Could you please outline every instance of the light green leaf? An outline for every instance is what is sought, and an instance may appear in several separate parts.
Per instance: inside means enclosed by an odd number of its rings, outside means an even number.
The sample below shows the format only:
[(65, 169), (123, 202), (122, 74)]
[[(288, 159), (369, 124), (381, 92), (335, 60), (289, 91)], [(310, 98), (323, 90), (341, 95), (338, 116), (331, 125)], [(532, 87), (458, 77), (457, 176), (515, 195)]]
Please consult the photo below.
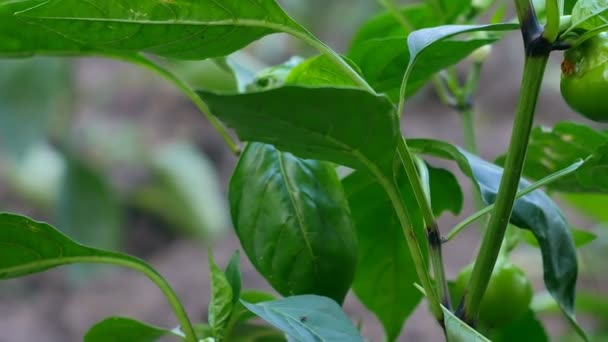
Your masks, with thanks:
[(218, 94), (207, 92), (198, 92), (202, 99), (209, 104), (212, 112), (236, 130), (242, 141), (256, 141), (275, 145), (279, 149), (293, 153), (301, 158), (332, 161), (353, 168), (380, 171), (392, 172), (392, 161), (399, 135), (399, 127), (394, 107), (386, 97), (371, 94), (363, 90), (343, 88), (311, 88), (292, 86), (286, 86), (266, 91), (246, 94)]
[[(348, 75), (344, 73), (342, 69), (337, 68), (335, 63), (325, 55), (320, 55), (302, 62), (290, 71), (285, 80), (285, 84), (290, 84), (304, 86), (322, 86), (345, 87), (358, 87)], [(345, 57), (341, 57), (355, 69), (359, 68), (351, 61)]]
[[(549, 186), (549, 190), (563, 192), (604, 192), (608, 191), (605, 185), (608, 181), (608, 174), (604, 172), (597, 166), (602, 166), (602, 155), (606, 154), (606, 147), (601, 148), (608, 143), (608, 134), (574, 122), (560, 122), (551, 128), (545, 127), (537, 127), (532, 131), (523, 173), (527, 178), (538, 180), (558, 171), (579, 160), (584, 160), (592, 155), (596, 156), (587, 162), (574, 174), (556, 181)], [(500, 156), (495, 163), (504, 165), (505, 156)], [(593, 176), (594, 170), (600, 171)], [(585, 175), (580, 174), (585, 171)]]
[(91, 327), (84, 337), (84, 342), (152, 342), (156, 341), (162, 337), (173, 334), (171, 331), (146, 324), (130, 318), (120, 317), (109, 317), (97, 323)]
[[(355, 171), (342, 180), (349, 202), (355, 223), (359, 246), (359, 260), (352, 288), (356, 295), (365, 306), (378, 317), (384, 328), (388, 341), (396, 341), (407, 318), (414, 310), (422, 298), (421, 293), (415, 289), (413, 284), (419, 281), (416, 273), (414, 264), (396, 213), (384, 189), (367, 173)], [(424, 222), (406, 178), (404, 175), (401, 179), (401, 192), (407, 207), (412, 208), (410, 212), (412, 222), (419, 222), (413, 227), (424, 227)], [(423, 255), (427, 256), (426, 236), (423, 229), (418, 229), (416, 233), (418, 241), (422, 242)]]
[(572, 26), (567, 30), (569, 31), (578, 28), (586, 30), (593, 30), (602, 26), (608, 25), (608, 1), (604, 0), (578, 0), (572, 10)]
[(442, 305), (441, 307), (444, 313), (444, 323), (448, 342), (490, 342), (490, 341), (474, 329), (469, 326), (454, 315), (451, 311), (447, 309)]
[(357, 249), (355, 232), (347, 201), (333, 165), (313, 160), (302, 160), (288, 153), (280, 152), (270, 145), (250, 142), (241, 156), (230, 183), (229, 196), (234, 227), (244, 249), (252, 263), (277, 291), (285, 296), (312, 293), (330, 297), (341, 303), (352, 283), (357, 259)]
[(211, 251), (209, 253), (210, 283), (211, 283), (211, 297), (208, 309), (208, 318), (209, 324), (213, 332), (213, 337), (220, 341), (224, 340), (229, 321), (234, 307), (233, 300), (234, 296), (230, 281), (228, 279), (223, 271), (215, 264)]
[(330, 342), (364, 342), (357, 330), (338, 304), (329, 298), (313, 295), (301, 295), (264, 303), (254, 304), (243, 302), (246, 307), (263, 319), (287, 334), (289, 338), (302, 342), (315, 342), (319, 341)]
[(143, 209), (151, 211), (159, 215), (173, 226), (188, 234), (203, 238), (216, 238), (229, 227), (227, 202), (219, 186), (218, 176), (212, 164), (195, 146), (185, 142), (176, 142), (155, 150), (147, 160), (153, 175), (152, 183), (136, 191), (133, 197), (134, 204)]
[[(144, 52), (165, 57), (196, 60), (227, 55), (266, 35), (279, 32), (285, 32), (300, 36), (310, 36), (307, 32), (285, 14), (275, 1), (259, 1), (243, 2), (238, 0), (216, 1), (212, 0), (190, 1), (175, 1), (135, 0), (130, 1), (106, 0), (83, 1), (75, 0), (51, 0), (43, 2), (32, 0), (8, 6), (8, 12), (17, 10), (16, 18), (8, 14), (9, 23), (0, 26), (0, 41), (4, 42), (0, 47), (0, 54), (80, 54), (84, 52), (107, 54), (128, 54)], [(15, 31), (23, 31), (27, 34), (9, 35)], [(57, 35), (63, 38), (55, 43), (52, 38)]]
[(604, 194), (594, 194), (572, 193), (560, 194), (560, 198), (562, 198), (573, 207), (590, 218), (595, 220), (600, 223), (604, 223), (608, 222), (608, 211), (605, 209), (608, 208), (608, 195)]

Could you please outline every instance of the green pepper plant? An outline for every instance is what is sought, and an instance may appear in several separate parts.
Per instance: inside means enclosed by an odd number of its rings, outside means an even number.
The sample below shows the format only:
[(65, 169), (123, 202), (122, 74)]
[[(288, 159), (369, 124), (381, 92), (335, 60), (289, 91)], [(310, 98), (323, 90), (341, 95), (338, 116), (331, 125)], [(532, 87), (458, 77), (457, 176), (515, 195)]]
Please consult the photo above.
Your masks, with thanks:
[[(510, 252), (520, 243), (523, 232), (531, 235), (542, 256), (544, 287), (581, 339), (588, 340), (574, 313), (578, 269), (576, 237), (584, 233), (572, 229), (549, 193), (605, 193), (608, 189), (605, 170), (608, 157), (608, 133), (574, 122), (562, 122), (551, 128), (533, 128), (535, 110), (549, 56), (553, 51), (566, 50), (561, 88), (566, 102), (583, 116), (605, 122), (607, 105), (601, 96), (607, 87), (604, 31), (608, 31), (608, 0), (513, 0), (518, 18), (504, 20), (506, 3), (490, 0), (427, 0), (403, 6), (391, 0), (377, 0), (383, 11), (360, 26), (346, 53), (340, 55), (287, 14), (275, 0), (0, 0), (0, 56), (10, 58), (38, 55), (65, 56), (100, 56), (129, 62), (159, 74), (182, 91), (203, 113), (239, 159), (229, 184), (228, 195), (233, 226), (243, 250), (255, 268), (283, 298), (275, 299), (259, 292), (242, 290), (237, 254), (223, 271), (211, 261), (211, 299), (207, 323), (192, 322), (182, 303), (165, 279), (141, 259), (78, 244), (49, 225), (15, 214), (0, 214), (0, 278), (9, 279), (73, 263), (106, 263), (140, 270), (164, 292), (180, 326), (172, 330), (152, 326), (124, 317), (111, 317), (93, 326), (84, 341), (151, 341), (168, 335), (186, 341), (363, 341), (363, 337), (340, 307), (350, 289), (381, 322), (388, 342), (397, 340), (409, 316), (425, 297), (432, 316), (448, 341), (548, 341), (547, 334), (533, 311), (532, 287), (525, 273), (509, 261)], [(521, 34), (524, 50), (523, 76), (509, 146), (504, 156), (491, 163), (477, 156), (474, 122), (474, 99), (483, 65), (491, 52), (491, 45), (516, 30)], [(235, 92), (194, 89), (171, 69), (171, 60), (213, 60), (229, 69), (229, 55), (265, 36), (283, 32), (317, 50), (319, 55), (297, 59), (265, 70)], [(404, 136), (400, 129), (409, 98), (428, 83), (435, 88), (441, 101), (461, 114), (466, 147), (439, 140)], [(442, 246), (456, 237), (462, 230), (488, 214), (475, 262), (464, 270), (455, 283), (448, 280), (444, 268)], [(477, 211), (450, 230), (438, 226), (437, 217), (447, 211), (460, 213), (463, 199), (460, 187), (451, 171), (430, 165), (428, 156), (453, 161), (474, 186)], [(249, 321), (256, 314), (275, 328), (261, 327)], [(467, 77), (461, 80), (455, 64), (466, 65)], [(233, 128), (240, 141), (234, 140), (227, 127)], [(338, 173), (339, 165), (349, 171)]]

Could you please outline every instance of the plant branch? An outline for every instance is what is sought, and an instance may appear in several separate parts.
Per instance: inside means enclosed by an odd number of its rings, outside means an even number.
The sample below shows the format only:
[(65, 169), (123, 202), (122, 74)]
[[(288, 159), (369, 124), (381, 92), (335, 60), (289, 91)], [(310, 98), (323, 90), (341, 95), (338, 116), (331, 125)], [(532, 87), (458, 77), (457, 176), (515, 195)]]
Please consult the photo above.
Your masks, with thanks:
[[(515, 199), (518, 199), (540, 188), (548, 185), (573, 173), (578, 170), (583, 163), (582, 159), (563, 169), (544, 178), (517, 192)], [(444, 243), (450, 241), (454, 238), (464, 229), (472, 223), (490, 213), (494, 208), (494, 204), (492, 204), (483, 208), (465, 219), (458, 224), (454, 228), (443, 240)]]
[(237, 156), (241, 154), (241, 148), (235, 140), (231, 137), (226, 128), (219, 119), (212, 114), (209, 108), (189, 85), (168, 70), (139, 54), (127, 56), (119, 55), (112, 57), (119, 59), (141, 66), (156, 73), (172, 83), (184, 93), (206, 117), (214, 128), (222, 138), (230, 150)]
[(557, 38), (559, 34), (560, 28), (560, 10), (558, 0), (546, 0), (546, 9), (547, 23), (544, 30), (543, 37), (550, 42), (554, 42)]
[(430, 258), (437, 287), (437, 293), (442, 303), (446, 308), (451, 309), (451, 301), (448, 289), (443, 262), (442, 253), (442, 246), (439, 229), (429, 201), (426, 195), (419, 175), (416, 169), (416, 165), (411, 152), (407, 144), (406, 140), (402, 138), (398, 146), (398, 152), (416, 200), (425, 222), (425, 229), (429, 245)]
[(504, 171), (496, 201), (475, 264), (468, 286), (463, 295), (463, 299), (457, 311), (458, 317), (471, 326), (475, 326), (481, 302), (489, 281), (501, 247), (511, 215), (522, 172), (525, 159), (536, 106), (546, 66), (551, 49), (551, 44), (542, 35), (542, 28), (538, 22), (531, 2), (527, 0), (515, 0), (523, 37), (526, 54), (522, 82), (509, 149), (507, 155)]
[(496, 201), (473, 271), (469, 284), (463, 296), (463, 300), (457, 314), (465, 322), (474, 326), (478, 315), (481, 302), (486, 289), (499, 252), (512, 211), (525, 159), (537, 101), (550, 49), (550, 44), (544, 56), (526, 56), (524, 72), (518, 106), (514, 121), (514, 126), (504, 171)]

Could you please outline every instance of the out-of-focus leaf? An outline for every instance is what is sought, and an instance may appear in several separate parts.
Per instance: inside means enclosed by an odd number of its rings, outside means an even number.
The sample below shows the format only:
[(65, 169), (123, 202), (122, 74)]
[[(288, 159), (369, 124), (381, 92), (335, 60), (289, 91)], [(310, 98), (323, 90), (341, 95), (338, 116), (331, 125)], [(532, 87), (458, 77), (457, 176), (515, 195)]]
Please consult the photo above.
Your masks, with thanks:
[(219, 187), (218, 177), (210, 161), (191, 144), (183, 142), (167, 145), (154, 152), (149, 162), (155, 176), (152, 184), (136, 192), (134, 196), (135, 204), (143, 208), (157, 213), (171, 224), (185, 232), (199, 237), (214, 238), (220, 235), (229, 226), (227, 205), (226, 200)]
[(122, 239), (121, 231), (123, 219), (123, 214), (121, 204), (111, 185), (102, 174), (81, 160), (68, 156), (66, 160), (66, 170), (63, 177), (57, 211), (57, 226), (68, 235), (84, 243), (97, 246), (106, 249), (117, 249)]
[(461, 212), (463, 204), (463, 195), (462, 190), (455, 176), (448, 170), (441, 168), (436, 168), (428, 165), (431, 200), (432, 209), (435, 216), (438, 217), (447, 210), (456, 216)]
[(572, 28), (578, 28), (586, 30), (592, 30), (608, 24), (608, 1), (604, 0), (578, 0), (572, 10)]
[(225, 58), (217, 58), (213, 59), (198, 61), (188, 61), (176, 60), (162, 61), (167, 69), (184, 81), (193, 89), (204, 89), (220, 91), (238, 91), (239, 87), (235, 73), (230, 65), (229, 66)]
[[(584, 333), (576, 321), (574, 313), (574, 305), (576, 285), (578, 270), (576, 251), (567, 221), (559, 208), (544, 192), (537, 190), (516, 200), (510, 220), (515, 226), (529, 230), (533, 233), (541, 247), (543, 261), (544, 279), (546, 287), (560, 305), (566, 316), (583, 337)], [(503, 169), (448, 143), (427, 139), (414, 139), (407, 142), (413, 151), (456, 161), (463, 173), (472, 179), (474, 184), (479, 188), (482, 198), (486, 204), (491, 204), (495, 201), (502, 176)], [(520, 190), (530, 186), (529, 182), (522, 179), (519, 186)]]
[[(415, 289), (414, 284), (419, 281), (415, 269), (401, 226), (394, 209), (384, 189), (365, 172), (355, 171), (342, 180), (354, 218), (359, 245), (359, 261), (353, 284), (353, 290), (362, 303), (377, 316), (384, 328), (388, 341), (395, 341), (402, 329), (404, 322), (417, 306), (422, 298), (421, 293)], [(420, 222), (413, 227), (423, 227), (423, 219), (420, 215), (415, 198), (406, 181), (406, 177), (403, 177), (401, 193), (406, 204), (417, 209), (411, 211), (411, 219)], [(423, 250), (423, 255), (427, 255), (426, 237), (424, 230), (417, 230), (416, 234)]]
[[(7, 152), (10, 157), (17, 162), (21, 162), (23, 158), (31, 147), (43, 143), (46, 139), (52, 124), (52, 116), (60, 109), (60, 105), (66, 101), (69, 88), (69, 62), (64, 60), (45, 58), (37, 58), (24, 60), (0, 60), (0, 121), (0, 147)], [(0, 13), (0, 31), (3, 24)]]
[(251, 142), (243, 152), (230, 182), (229, 196), (234, 227), (245, 251), (256, 268), (278, 292), (285, 296), (313, 293), (330, 297), (341, 303), (352, 282), (357, 261), (356, 235), (347, 201), (333, 165), (323, 162), (300, 159), (289, 153), (281, 152), (269, 145)]
[(84, 337), (84, 342), (154, 342), (164, 336), (172, 335), (171, 331), (165, 329), (152, 326), (135, 320), (130, 318), (120, 317), (109, 317), (97, 323), (90, 328)]
[[(582, 247), (596, 240), (597, 239), (597, 235), (591, 232), (574, 228), (571, 228), (571, 232), (574, 242), (575, 246), (578, 248)], [(536, 247), (540, 247), (537, 240), (531, 232), (525, 230), (521, 232), (525, 242), (526, 242), (530, 245)]]
[(562, 198), (569, 204), (585, 215), (602, 223), (608, 222), (608, 205), (608, 195), (604, 194), (594, 194), (572, 193), (560, 194), (560, 198)]
[(254, 304), (243, 302), (246, 307), (260, 317), (285, 333), (294, 341), (309, 342), (321, 341), (330, 342), (341, 342), (345, 341), (364, 342), (357, 330), (338, 304), (330, 298), (313, 295), (300, 295), (264, 303)]

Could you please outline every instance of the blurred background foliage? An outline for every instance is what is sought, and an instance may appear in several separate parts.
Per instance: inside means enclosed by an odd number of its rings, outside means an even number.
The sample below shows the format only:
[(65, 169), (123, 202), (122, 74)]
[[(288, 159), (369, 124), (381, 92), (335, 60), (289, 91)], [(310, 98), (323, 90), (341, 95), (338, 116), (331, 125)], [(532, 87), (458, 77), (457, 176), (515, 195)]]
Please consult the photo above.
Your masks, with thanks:
[[(32, 58), (0, 61), (0, 210), (28, 214), (48, 221), (79, 241), (99, 247), (127, 251), (143, 257), (161, 253), (174, 239), (195, 239), (201, 247), (210, 246), (231, 236), (225, 186), (235, 161), (209, 126), (183, 96), (161, 79), (134, 66), (98, 59)], [(588, 196), (570, 194), (559, 197), (578, 226), (597, 235), (597, 239), (580, 249), (581, 276), (578, 306), (579, 313), (595, 333), (597, 341), (608, 341), (608, 300), (605, 256), (608, 245), (608, 195), (597, 194), (591, 202)], [(226, 59), (188, 62), (164, 60), (163, 64), (195, 88), (231, 91), (240, 89), (260, 70), (270, 65), (281, 63), (296, 55), (308, 56), (315, 53), (310, 48), (284, 35), (276, 35), (264, 39)], [(345, 52), (357, 27), (380, 10), (375, 0), (282, 0), (282, 4), (289, 13), (339, 52)], [(517, 92), (519, 75), (508, 75), (499, 81), (492, 80), (493, 75), (504, 74), (504, 60), (516, 66), (519, 40), (514, 39), (498, 46), (494, 53), (502, 56), (497, 63), (489, 62), (486, 91), (504, 96), (480, 101), (479, 108), (484, 114), (477, 123), (479, 127), (498, 126), (494, 131), (479, 131), (480, 150), (491, 159), (504, 151), (510, 126), (509, 105)], [(425, 110), (418, 114), (415, 132), (408, 125), (407, 132), (416, 136), (433, 135), (445, 139), (446, 127), (448, 136), (460, 136), (459, 128), (448, 109), (439, 109), (435, 95), (427, 89), (411, 101)], [(516, 259), (538, 281), (542, 276), (538, 250), (529, 245), (517, 252)], [(539, 113), (541, 124), (574, 118), (563, 105), (541, 103)], [(542, 295), (535, 297), (534, 308), (548, 317), (557, 316), (557, 306)], [(546, 82), (552, 99), (558, 99), (556, 89), (559, 61), (556, 57), (550, 67)], [(70, 286), (89, 280), (97, 269), (71, 268)], [(559, 341), (576, 341), (576, 337), (564, 330), (562, 321), (555, 324)], [(11, 287), (0, 286), (0, 296), (4, 292), (15, 293)], [(142, 232), (139, 227), (142, 219), (148, 224)], [(469, 258), (472, 252), (468, 246), (463, 254)], [(436, 120), (446, 121), (440, 128)]]

